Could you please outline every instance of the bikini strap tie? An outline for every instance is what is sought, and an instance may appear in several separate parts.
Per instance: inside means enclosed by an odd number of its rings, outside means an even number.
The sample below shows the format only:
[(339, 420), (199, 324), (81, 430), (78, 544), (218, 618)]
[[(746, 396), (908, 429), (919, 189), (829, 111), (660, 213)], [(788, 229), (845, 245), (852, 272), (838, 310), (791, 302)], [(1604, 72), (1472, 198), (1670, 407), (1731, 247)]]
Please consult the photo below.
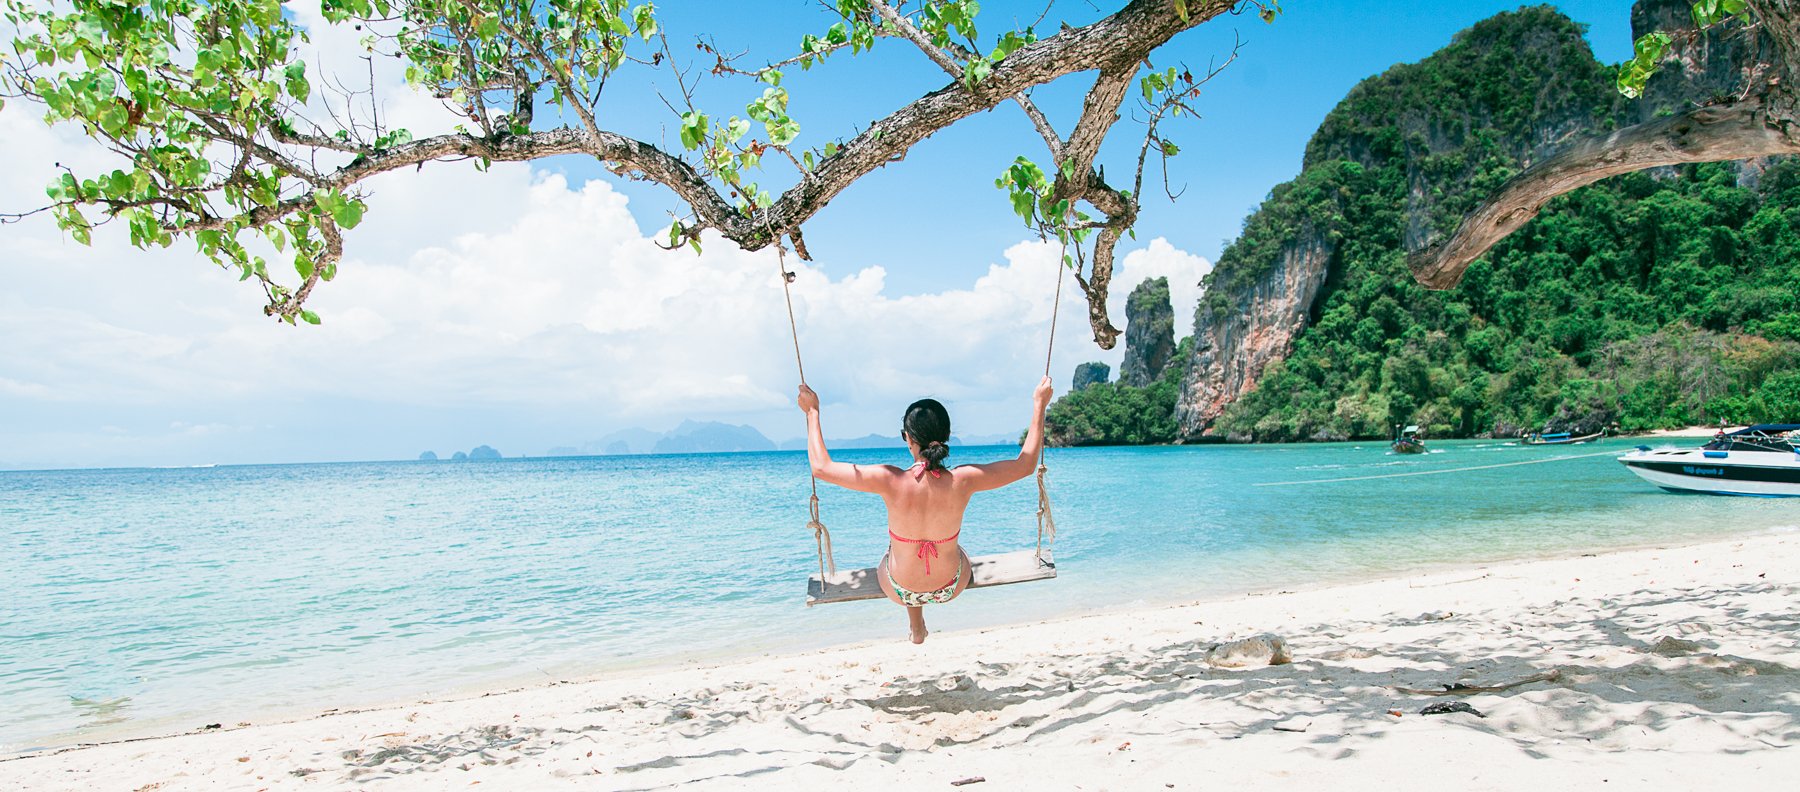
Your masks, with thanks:
[(939, 556), (938, 544), (953, 541), (960, 535), (960, 530), (950, 537), (938, 540), (916, 539), (911, 539), (899, 536), (890, 529), (890, 537), (895, 540), (918, 545), (917, 557), (925, 561), (925, 571), (929, 576), (931, 559)]

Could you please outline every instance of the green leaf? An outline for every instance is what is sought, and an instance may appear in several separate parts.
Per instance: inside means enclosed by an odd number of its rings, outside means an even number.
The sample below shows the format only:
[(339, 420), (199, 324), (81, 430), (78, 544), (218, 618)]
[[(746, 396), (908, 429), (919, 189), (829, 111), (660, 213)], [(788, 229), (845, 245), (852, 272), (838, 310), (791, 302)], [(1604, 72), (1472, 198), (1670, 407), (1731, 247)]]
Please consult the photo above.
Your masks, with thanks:
[(304, 63), (295, 63), (286, 67), (284, 71), (286, 90), (290, 96), (301, 102), (306, 102), (310, 94), (310, 85), (305, 75), (306, 69)]
[(1189, 13), (1186, 0), (1174, 0), (1174, 6), (1179, 19), (1185, 24), (1189, 18)]
[(782, 72), (776, 69), (766, 69), (759, 78), (764, 82), (772, 86), (779, 86), (783, 76)]
[(500, 24), (498, 19), (491, 15), (487, 15), (480, 18), (475, 27), (475, 31), (478, 36), (483, 39), (492, 39), (497, 37), (500, 32)]
[(691, 150), (699, 148), (705, 137), (708, 126), (708, 121), (705, 115), (696, 111), (689, 111), (681, 116), (682, 124), (680, 131), (680, 139), (686, 149)]
[(310, 257), (303, 255), (297, 255), (293, 262), (296, 271), (302, 279), (311, 278), (315, 270), (315, 266)]
[(1691, 15), (1694, 23), (1697, 27), (1704, 28), (1716, 22), (1718, 17), (1718, 0), (1694, 0), (1691, 5)]
[(991, 72), (992, 64), (986, 59), (974, 59), (965, 64), (963, 76), (964, 83), (971, 88), (988, 77)]
[(750, 122), (744, 119), (733, 117), (728, 123), (725, 134), (725, 139), (730, 142), (734, 143), (744, 137), (750, 130)]
[(315, 326), (321, 324), (321, 319), (316, 313), (310, 310), (302, 309), (299, 314), (300, 318), (307, 323)]
[(766, 124), (771, 144), (779, 146), (786, 146), (795, 140), (801, 131), (798, 122), (786, 116), (782, 116)]
[(364, 211), (364, 202), (344, 202), (343, 208), (331, 213), (331, 220), (337, 220), (338, 225), (346, 229), (354, 229), (358, 223), (362, 223), (362, 211)]
[(647, 3), (637, 7), (633, 12), (633, 16), (639, 35), (643, 40), (647, 41), (656, 35), (658, 28), (654, 15), (654, 4)]

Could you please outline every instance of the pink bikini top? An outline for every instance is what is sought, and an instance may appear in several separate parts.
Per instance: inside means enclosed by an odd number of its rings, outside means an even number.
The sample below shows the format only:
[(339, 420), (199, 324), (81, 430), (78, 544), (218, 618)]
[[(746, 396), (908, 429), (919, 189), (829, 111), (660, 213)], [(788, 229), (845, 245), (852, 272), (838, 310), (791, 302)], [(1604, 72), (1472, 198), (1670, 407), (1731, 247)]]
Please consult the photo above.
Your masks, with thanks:
[(923, 476), (928, 472), (934, 478), (941, 478), (944, 471), (940, 468), (931, 468), (927, 467), (927, 463), (923, 461), (918, 461), (912, 466), (908, 468), (908, 472), (917, 471), (914, 475), (915, 481), (922, 480)]
[[(890, 529), (889, 533), (892, 540), (919, 545), (917, 557), (925, 561), (925, 573), (930, 574), (930, 560), (939, 556), (938, 544), (955, 541), (960, 534), (960, 528), (957, 533), (948, 538), (937, 540), (911, 539), (899, 536)], [(943, 470), (927, 468), (925, 461), (918, 461), (908, 471), (918, 470), (914, 477), (916, 481), (921, 479), (928, 471), (934, 479), (941, 477)]]

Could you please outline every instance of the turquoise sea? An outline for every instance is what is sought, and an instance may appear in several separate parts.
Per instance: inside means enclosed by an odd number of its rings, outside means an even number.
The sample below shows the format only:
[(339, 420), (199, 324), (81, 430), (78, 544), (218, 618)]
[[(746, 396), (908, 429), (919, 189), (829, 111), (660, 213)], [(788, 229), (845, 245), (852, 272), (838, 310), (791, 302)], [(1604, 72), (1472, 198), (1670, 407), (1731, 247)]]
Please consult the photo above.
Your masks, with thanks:
[[(886, 601), (804, 608), (805, 577), (816, 565), (805, 509), (807, 481), (802, 453), (785, 453), (91, 470), (0, 473), (0, 754), (98, 739), (462, 693), (637, 668), (904, 636), (904, 614)], [(952, 605), (927, 611), (935, 631), (1420, 572), (1449, 566), (1792, 530), (1800, 518), (1792, 501), (1672, 495), (1639, 481), (1608, 455), (1432, 475), (1270, 487), (1258, 483), (1456, 469), (1629, 449), (1635, 440), (1549, 449), (1492, 442), (1436, 442), (1427, 457), (1392, 456), (1382, 444), (1053, 449), (1047, 454), (1060, 537), (1057, 581), (971, 592)], [(974, 502), (962, 536), (973, 554), (1024, 549), (1033, 543), (1035, 491), (1028, 480)], [(879, 499), (822, 486), (823, 513), (843, 567), (872, 565), (883, 551), (884, 527)], [(986, 461), (1017, 453), (1005, 447), (962, 447), (950, 462)], [(838, 452), (855, 462), (905, 462), (903, 450)]]

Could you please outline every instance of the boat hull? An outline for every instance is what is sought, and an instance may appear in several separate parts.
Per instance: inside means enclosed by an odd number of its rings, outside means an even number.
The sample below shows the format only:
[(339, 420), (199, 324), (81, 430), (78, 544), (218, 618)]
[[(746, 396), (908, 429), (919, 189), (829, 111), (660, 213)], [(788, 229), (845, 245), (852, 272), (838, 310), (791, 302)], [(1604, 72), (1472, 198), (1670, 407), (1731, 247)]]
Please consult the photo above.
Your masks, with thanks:
[(1766, 497), (1800, 497), (1800, 461), (1792, 454), (1753, 452), (1734, 452), (1710, 457), (1699, 451), (1634, 452), (1618, 459), (1637, 476), (1655, 485), (1670, 491)]
[(1553, 439), (1539, 439), (1525, 438), (1520, 442), (1524, 445), (1534, 446), (1545, 445), (1570, 445), (1586, 443), (1602, 438), (1604, 433), (1596, 433), (1578, 437), (1565, 437)]

